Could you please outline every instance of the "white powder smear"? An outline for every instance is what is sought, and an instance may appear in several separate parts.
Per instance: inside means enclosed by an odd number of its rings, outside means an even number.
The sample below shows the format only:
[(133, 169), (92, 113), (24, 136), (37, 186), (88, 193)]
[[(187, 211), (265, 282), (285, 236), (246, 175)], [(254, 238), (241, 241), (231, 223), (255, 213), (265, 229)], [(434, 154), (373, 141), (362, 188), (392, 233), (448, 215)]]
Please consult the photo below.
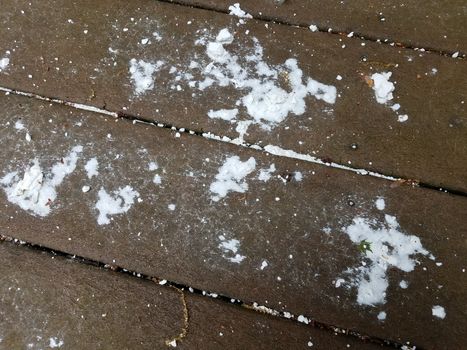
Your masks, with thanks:
[(130, 66), (129, 70), (136, 94), (139, 95), (145, 92), (154, 88), (154, 79), (153, 75), (163, 66), (164, 62), (162, 61), (157, 61), (156, 63), (146, 62), (142, 60), (137, 60), (133, 58), (130, 61)]
[(135, 198), (139, 197), (139, 193), (128, 185), (123, 188), (119, 188), (119, 189), (113, 192), (113, 195), (109, 195), (104, 188), (101, 188), (98, 193), (98, 201), (95, 207), (99, 212), (98, 216), (97, 221), (99, 225), (105, 225), (110, 223), (110, 216), (120, 214), (126, 213), (131, 207), (135, 203)]
[(233, 156), (228, 158), (219, 169), (218, 173), (215, 178), (216, 179), (210, 186), (210, 190), (213, 194), (212, 199), (216, 202), (225, 197), (230, 191), (242, 193), (248, 190), (248, 184), (243, 180), (246, 176), (255, 170), (256, 164), (255, 158), (251, 157), (243, 163), (238, 156)]
[(48, 173), (44, 173), (37, 158), (32, 161), (33, 165), (27, 168), (24, 173), (22, 179), (18, 176), (18, 172), (12, 172), (4, 176), (0, 181), (10, 202), (33, 214), (41, 216), (45, 216), (49, 214), (51, 210), (51, 206), (57, 197), (56, 188), (63, 182), (64, 178), (75, 170), (79, 153), (83, 151), (83, 146), (75, 146), (69, 154), (59, 162), (52, 166)]
[(352, 285), (358, 288), (357, 302), (362, 305), (368, 305), (373, 306), (385, 303), (386, 291), (389, 284), (387, 276), (387, 271), (391, 268), (397, 268), (405, 272), (410, 272), (414, 270), (416, 260), (411, 257), (414, 255), (428, 255), (429, 253), (422, 245), (419, 238), (415, 236), (406, 234), (401, 231), (396, 217), (385, 214), (385, 223), (379, 223), (379, 228), (377, 227), (378, 223), (374, 220), (369, 220), (362, 217), (357, 217), (353, 219), (353, 223), (344, 230), (353, 243), (357, 244), (363, 249), (365, 264), (352, 270), (358, 273)]
[(239, 264), (240, 263), (246, 258), (242, 255), (238, 253), (240, 247), (240, 243), (239, 240), (235, 239), (227, 239), (225, 236), (221, 235), (218, 237), (220, 241), (219, 247), (224, 253), (224, 258), (225, 258), (231, 262)]
[(88, 179), (90, 179), (94, 176), (97, 176), (98, 174), (98, 163), (97, 158), (93, 157), (95, 158), (90, 159), (85, 165), (85, 171), (86, 169)]
[(432, 307), (432, 315), (439, 318), (444, 319), (446, 317), (446, 313), (444, 307), (437, 305), (436, 305)]

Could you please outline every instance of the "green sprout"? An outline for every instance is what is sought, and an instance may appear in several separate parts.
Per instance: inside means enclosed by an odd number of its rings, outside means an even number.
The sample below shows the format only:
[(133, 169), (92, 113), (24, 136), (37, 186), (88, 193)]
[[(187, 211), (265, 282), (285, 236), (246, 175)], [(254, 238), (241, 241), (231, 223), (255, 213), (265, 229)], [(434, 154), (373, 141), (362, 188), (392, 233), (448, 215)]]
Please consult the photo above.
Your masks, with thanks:
[(362, 253), (366, 253), (368, 251), (372, 252), (371, 247), (371, 243), (365, 240), (364, 240), (360, 242), (358, 246), (359, 249)]

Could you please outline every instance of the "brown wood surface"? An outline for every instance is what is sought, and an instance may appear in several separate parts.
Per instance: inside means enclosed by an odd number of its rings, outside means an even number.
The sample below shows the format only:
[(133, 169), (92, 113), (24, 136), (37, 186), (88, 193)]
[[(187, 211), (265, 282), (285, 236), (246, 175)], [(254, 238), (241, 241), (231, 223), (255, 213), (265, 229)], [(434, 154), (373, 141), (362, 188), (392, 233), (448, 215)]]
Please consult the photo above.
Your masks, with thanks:
[[(316, 349), (374, 349), (378, 346), (360, 342), (353, 338), (337, 336), (329, 332), (251, 311), (206, 298), (159, 285), (155, 283), (72, 261), (43, 252), (35, 251), (8, 243), (0, 243), (0, 348), (12, 350), (21, 349), (137, 349), (168, 349), (166, 342), (170, 342), (186, 329), (186, 336), (176, 343), (178, 349), (272, 349), (307, 349), (310, 341)], [(184, 319), (188, 311), (188, 324)]]
[[(242, 9), (257, 18), (282, 22), (292, 25), (298, 25), (308, 27), (311, 23), (323, 30), (331, 29), (337, 32), (356, 32), (371, 39), (409, 45), (415, 48), (424, 48), (438, 50), (453, 53), (460, 50), (465, 54), (467, 50), (467, 35), (465, 30), (467, 19), (467, 9), (465, 1), (459, 0), (430, 0), (421, 2), (416, 0), (410, 0), (402, 2), (361, 0), (345, 1), (336, 0), (326, 1), (302, 0), (285, 0), (282, 5), (276, 5), (282, 1), (266, 0), (244, 0), (239, 2)], [(172, 2), (229, 12), (229, 8), (234, 2), (226, 0), (176, 0)]]
[[(55, 0), (44, 2), (3, 1), (0, 16), (0, 53), (9, 57), (10, 63), (0, 74), (0, 85), (119, 111), (177, 126), (234, 138), (239, 135), (234, 124), (221, 120), (210, 119), (207, 115), (210, 109), (235, 108), (235, 102), (246, 93), (231, 87), (212, 87), (202, 91), (190, 88), (186, 82), (180, 82), (181, 91), (177, 91), (173, 76), (168, 69), (173, 66), (184, 73), (193, 58), (204, 66), (210, 63), (203, 45), (194, 45), (195, 40), (205, 35), (212, 41), (222, 28), (228, 28), (235, 36), (235, 41), (227, 48), (244, 63), (245, 56), (253, 52), (253, 37), (257, 37), (264, 49), (264, 60), (270, 65), (281, 65), (289, 58), (296, 58), (304, 76), (336, 86), (339, 96), (333, 106), (309, 96), (305, 100), (307, 108), (302, 116), (291, 115), (269, 131), (258, 125), (251, 125), (245, 138), (246, 142), (264, 145), (271, 144), (354, 167), (362, 168), (467, 193), (467, 129), (465, 100), (467, 63), (463, 60), (378, 44), (325, 33), (311, 33), (306, 29), (251, 20), (241, 26), (238, 18), (219, 13), (147, 0), (131, 1), (86, 1), (76, 2)], [(392, 71), (392, 81), (397, 82), (394, 101), (402, 106), (401, 112), (410, 115), (406, 123), (398, 123), (396, 114), (387, 106), (377, 103), (368, 79), (374, 72)], [(167, 64), (155, 75), (155, 88), (136, 97), (129, 71), (129, 63), (132, 58), (150, 61), (164, 60)], [(239, 120), (249, 120), (244, 108), (240, 107)], [(153, 39), (154, 30), (162, 36), (161, 42)], [(151, 44), (141, 45), (143, 38), (153, 38)], [(335, 80), (338, 74), (343, 80)]]
[[(268, 156), (261, 152), (155, 127), (101, 116), (62, 106), (46, 104), (22, 97), (2, 96), (0, 168), (3, 176), (15, 170), (21, 175), (36, 157), (46, 174), (77, 145), (83, 146), (76, 168), (57, 189), (57, 199), (51, 203), (51, 213), (45, 217), (35, 216), (8, 201), (4, 193), (0, 197), (0, 223), (3, 234), (139, 272), (284, 311), (311, 316), (320, 322), (357, 330), (362, 333), (428, 348), (458, 348), (462, 346), (465, 326), (465, 269), (467, 200), (463, 197), (407, 186), (282, 157)], [(385, 214), (396, 216), (404, 234), (417, 235), (425, 248), (435, 256), (435, 261), (420, 255), (414, 257), (419, 263), (413, 272), (405, 273), (397, 269), (389, 269), (386, 303), (374, 307), (358, 305), (356, 288), (335, 288), (337, 278), (346, 278), (345, 271), (362, 263), (362, 255), (357, 244), (352, 243), (343, 231), (357, 217), (369, 218), (377, 226), (382, 225)], [(225, 159), (237, 155), (243, 162), (252, 157), (256, 160), (256, 170), (246, 178), (249, 188), (245, 193), (230, 193), (218, 202), (213, 201), (209, 188)], [(101, 187), (110, 193), (128, 184), (139, 192), (141, 201), (136, 201), (126, 214), (113, 216), (109, 225), (98, 225), (95, 205)], [(239, 240), (238, 253), (246, 258), (239, 264), (230, 261), (233, 255), (222, 250), (220, 236)], [(98, 157), (99, 175), (88, 180), (83, 166), (93, 157)], [(259, 170), (268, 168), (274, 163), (277, 170), (268, 182), (258, 180)], [(162, 182), (159, 186), (152, 182), (155, 172), (147, 168), (150, 161), (157, 161)], [(448, 316), (441, 320), (431, 315), (433, 305), (443, 305)], [(303, 174), (303, 180), (282, 181), (297, 170)], [(385, 211), (376, 210), (375, 202), (380, 196), (386, 200)], [(385, 322), (378, 321), (377, 316), (382, 310), (388, 314)], [(399, 285), (400, 280), (406, 280), (410, 288), (402, 290)], [(83, 194), (82, 185), (91, 185), (91, 191)], [(19, 119), (25, 127), (21, 130), (14, 128)], [(269, 263), (266, 269), (259, 268), (265, 260)], [(26, 131), (31, 137), (31, 141), (26, 140)]]

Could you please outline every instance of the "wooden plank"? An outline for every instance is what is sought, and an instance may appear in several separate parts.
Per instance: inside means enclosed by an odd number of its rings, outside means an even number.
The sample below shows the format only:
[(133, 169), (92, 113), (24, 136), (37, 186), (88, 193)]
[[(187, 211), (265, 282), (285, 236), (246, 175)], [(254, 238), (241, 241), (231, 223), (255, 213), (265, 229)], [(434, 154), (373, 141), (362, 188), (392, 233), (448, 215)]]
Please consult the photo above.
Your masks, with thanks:
[[(160, 286), (154, 283), (71, 261), (63, 258), (2, 242), (0, 246), (0, 269), (2, 280), (0, 287), (0, 348), (5, 349), (38, 349), (42, 348), (85, 349), (157, 349), (172, 347), (167, 345), (185, 329), (187, 334), (174, 344), (177, 348), (188, 349), (198, 348), (209, 349), (221, 348), (234, 349), (308, 348), (308, 342), (318, 349), (336, 348), (375, 349), (376, 345), (366, 344), (349, 337), (339, 336), (307, 326), (235, 307), (214, 300)], [(188, 311), (188, 323), (184, 320)]]
[[(122, 112), (180, 127), (236, 138), (246, 123), (252, 122), (243, 137), (248, 143), (279, 146), (285, 149), (351, 166), (423, 182), (433, 186), (467, 192), (467, 135), (465, 97), (467, 65), (464, 61), (399, 48), (395, 48), (322, 33), (310, 34), (308, 30), (253, 21), (241, 26), (236, 17), (146, 0), (128, 2), (118, 1), (83, 1), (78, 4), (56, 0), (31, 3), (12, 1), (3, 1), (0, 17), (0, 54), (10, 62), (0, 73), (0, 85)], [(336, 88), (338, 96), (334, 105), (309, 95), (302, 102), (303, 85), (299, 85), (289, 94), (291, 69), (298, 74), (298, 69), (283, 66), (285, 61), (294, 57), (303, 73), (303, 83), (309, 77)], [(222, 64), (211, 62), (206, 48), (225, 27), (235, 36), (232, 44), (223, 46), (233, 55), (238, 56), (238, 65), (249, 70), (246, 78), (225, 70)], [(393, 101), (387, 105), (377, 103), (370, 76), (385, 72), (393, 73), (389, 81), (396, 82)], [(255, 60), (268, 65), (277, 78), (261, 78), (258, 73), (266, 66), (247, 61), (259, 44), (264, 50), (263, 58), (259, 59), (259, 48)], [(210, 110), (235, 109), (239, 112), (235, 121), (208, 118)], [(200, 91), (199, 82), (207, 83), (207, 78), (214, 80), (214, 84)], [(139, 75), (148, 78), (138, 87), (132, 78)], [(145, 74), (142, 70), (145, 62), (153, 64)], [(394, 102), (402, 107), (396, 112), (389, 107)], [(397, 116), (408, 115), (409, 119), (401, 124)], [(274, 119), (283, 121), (277, 124), (264, 121)], [(205, 44), (195, 45), (198, 39), (206, 40)], [(158, 60), (166, 62), (158, 68)], [(259, 38), (256, 46), (253, 37)], [(13, 28), (21, 28), (20, 34)], [(210, 66), (211, 73), (204, 72)]]
[[(466, 228), (463, 223), (467, 213), (467, 199), (430, 190), (397, 185), (392, 182), (282, 157), (269, 156), (261, 152), (144, 124), (132, 124), (126, 120), (106, 118), (63, 106), (45, 104), (24, 97), (2, 96), (2, 110), (0, 163), (2, 188), (0, 222), (3, 234), (190, 286), (299, 315), (307, 315), (325, 323), (357, 330), (363, 333), (429, 348), (461, 348), (465, 323), (465, 278)], [(358, 299), (366, 286), (364, 276), (375, 272), (370, 287), (375, 299)], [(448, 315), (442, 320), (432, 315), (432, 307), (443, 306)], [(37, 178), (41, 173), (44, 177), (43, 183), (24, 187), (27, 179)], [(98, 176), (92, 176), (92, 161), (94, 157), (98, 163)], [(227, 184), (236, 191), (221, 193)], [(418, 236), (424, 248), (415, 249)], [(235, 170), (240, 171), (235, 180), (229, 181)], [(385, 321), (377, 320), (383, 311), (387, 315)], [(38, 197), (29, 188), (40, 188)], [(91, 186), (88, 192), (82, 192), (83, 186)], [(366, 252), (365, 244), (376, 251)]]
[[(423, 48), (452, 53), (458, 51), (467, 52), (467, 36), (465, 31), (458, 29), (464, 27), (467, 20), (465, 2), (461, 0), (424, 1), (422, 4), (415, 0), (409, 0), (399, 4), (389, 1), (381, 1), (376, 3), (370, 0), (359, 0), (348, 2), (336, 0), (322, 2), (318, 1), (296, 0), (275, 1), (267, 0), (242, 0), (240, 4), (240, 8), (254, 17), (307, 27), (313, 24), (324, 30), (331, 28), (334, 32), (342, 32), (347, 33), (354, 32), (371, 39), (405, 44), (417, 48)], [(178, 3), (226, 12), (231, 12), (230, 8), (234, 3), (227, 0), (168, 0), (174, 3)]]

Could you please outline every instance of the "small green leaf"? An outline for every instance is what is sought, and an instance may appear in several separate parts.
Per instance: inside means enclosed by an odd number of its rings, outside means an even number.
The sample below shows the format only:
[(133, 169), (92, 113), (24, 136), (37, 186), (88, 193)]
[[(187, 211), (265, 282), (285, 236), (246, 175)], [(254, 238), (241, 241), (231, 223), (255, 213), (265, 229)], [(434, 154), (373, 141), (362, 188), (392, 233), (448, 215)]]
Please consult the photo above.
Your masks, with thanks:
[(365, 240), (364, 240), (360, 242), (358, 247), (359, 249), (362, 253), (366, 253), (368, 251), (372, 252), (371, 247), (371, 243)]

